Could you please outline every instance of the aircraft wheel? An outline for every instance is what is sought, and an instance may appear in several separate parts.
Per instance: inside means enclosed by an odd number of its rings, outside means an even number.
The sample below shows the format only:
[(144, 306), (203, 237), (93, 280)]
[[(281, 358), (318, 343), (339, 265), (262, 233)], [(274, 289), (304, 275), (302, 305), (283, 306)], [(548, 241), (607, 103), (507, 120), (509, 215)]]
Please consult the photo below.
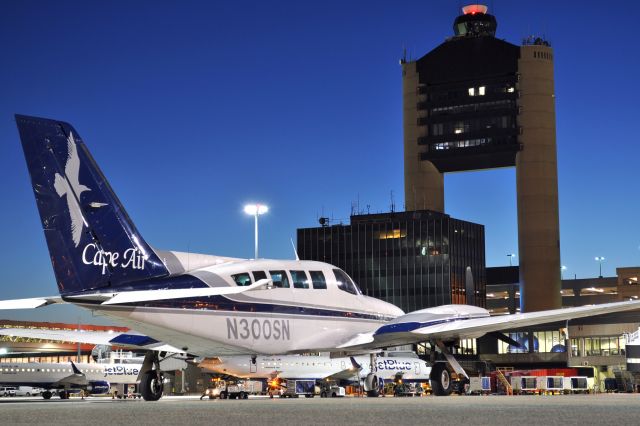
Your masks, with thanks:
[(157, 370), (152, 370), (143, 374), (141, 381), (139, 386), (140, 392), (145, 401), (158, 401), (161, 397), (163, 393), (163, 384), (164, 378), (162, 374), (157, 372)]
[(42, 397), (46, 400), (47, 400), (51, 399), (52, 395), (53, 394), (49, 391), (46, 391), (42, 393)]
[(61, 400), (68, 399), (69, 399), (69, 396), (67, 392), (63, 390), (62, 390), (58, 393)]
[(451, 376), (446, 364), (441, 362), (438, 362), (433, 365), (430, 376), (431, 385), (433, 390), (434, 395), (439, 396), (447, 396), (451, 394), (452, 390), (452, 383)]
[(376, 390), (370, 390), (366, 392), (368, 397), (378, 397), (379, 395), (378, 391)]

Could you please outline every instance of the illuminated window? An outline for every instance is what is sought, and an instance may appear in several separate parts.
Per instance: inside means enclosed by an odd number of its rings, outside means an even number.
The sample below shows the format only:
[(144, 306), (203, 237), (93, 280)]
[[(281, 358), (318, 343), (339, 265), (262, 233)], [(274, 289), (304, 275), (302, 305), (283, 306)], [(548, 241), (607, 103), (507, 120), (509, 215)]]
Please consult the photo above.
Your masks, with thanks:
[(475, 96), (475, 88), (469, 88), (468, 91), (469, 96)]
[(481, 86), (478, 88), (478, 92), (479, 96), (484, 96), (485, 94), (485, 86)]

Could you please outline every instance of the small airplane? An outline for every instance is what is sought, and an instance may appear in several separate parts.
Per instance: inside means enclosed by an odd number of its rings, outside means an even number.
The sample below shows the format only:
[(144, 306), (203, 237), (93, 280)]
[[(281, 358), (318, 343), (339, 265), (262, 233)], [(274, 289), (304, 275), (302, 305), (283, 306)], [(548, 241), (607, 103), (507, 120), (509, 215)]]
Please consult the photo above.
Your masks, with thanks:
[[(245, 379), (313, 379), (317, 380), (358, 381), (365, 379), (371, 368), (369, 356), (359, 356), (332, 358), (327, 355), (289, 355), (273, 356), (259, 355), (254, 362), (245, 356), (232, 356), (204, 359), (197, 365), (204, 371), (222, 375), (228, 375)], [(386, 382), (393, 381), (400, 378), (404, 381), (415, 382), (429, 382), (431, 368), (428, 363), (422, 360), (413, 352), (390, 352), (376, 357), (376, 364), (375, 368), (379, 381)]]
[(60, 399), (68, 399), (71, 390), (82, 390), (94, 394), (108, 394), (112, 383), (135, 384), (142, 366), (141, 364), (77, 364), (70, 362), (68, 363), (0, 363), (0, 383), (18, 386), (32, 386), (46, 389), (41, 395), (45, 399), (50, 399), (56, 391)]
[(322, 352), (355, 354), (369, 353), (372, 367), (364, 382), (365, 391), (373, 397), (377, 392), (376, 353), (385, 348), (426, 342), (447, 361), (434, 363), (430, 375), (434, 395), (448, 395), (452, 389), (451, 371), (468, 376), (449, 351), (460, 339), (476, 338), (488, 333), (498, 333), (499, 338), (510, 341), (501, 331), (601, 314), (640, 309), (640, 300), (492, 317), (486, 309), (469, 305), (448, 305), (424, 309), (406, 314), (394, 305), (365, 295), (344, 271), (328, 263), (300, 260), (243, 259), (160, 250), (150, 246), (138, 231), (76, 130), (69, 124), (58, 120), (16, 115), (16, 120), (59, 291), (59, 296), (0, 301), (0, 309), (18, 309), (35, 308), (55, 303), (69, 303), (112, 318), (136, 331), (132, 333), (83, 332), (23, 329), (3, 329), (2, 334), (148, 349), (140, 373), (140, 392), (146, 400), (158, 400), (162, 395), (163, 374), (159, 363), (167, 354), (206, 357), (245, 355), (255, 360), (259, 354), (288, 354)]

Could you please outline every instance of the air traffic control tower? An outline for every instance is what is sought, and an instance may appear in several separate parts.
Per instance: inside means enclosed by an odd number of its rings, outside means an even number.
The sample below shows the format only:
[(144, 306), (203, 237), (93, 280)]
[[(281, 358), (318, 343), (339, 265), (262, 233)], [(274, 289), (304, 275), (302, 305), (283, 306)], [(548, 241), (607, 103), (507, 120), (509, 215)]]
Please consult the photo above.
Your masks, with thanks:
[(402, 60), (404, 125), (405, 210), (430, 210), (444, 212), (444, 173), (516, 166), (520, 278), (520, 305), (522, 313), (561, 307), (558, 199), (553, 62), (553, 52), (549, 44), (541, 38), (527, 38), (520, 47), (495, 37), (497, 22), (482, 4), (463, 7), (463, 14), (455, 19), (453, 36), (419, 59), (412, 61)]

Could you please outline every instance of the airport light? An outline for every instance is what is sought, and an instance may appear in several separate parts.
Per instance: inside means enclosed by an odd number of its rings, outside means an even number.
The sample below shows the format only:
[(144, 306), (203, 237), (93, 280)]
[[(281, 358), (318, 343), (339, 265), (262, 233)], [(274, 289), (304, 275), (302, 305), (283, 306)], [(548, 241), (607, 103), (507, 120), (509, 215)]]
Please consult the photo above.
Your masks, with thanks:
[(517, 256), (513, 253), (509, 253), (508, 255), (507, 253), (507, 257), (509, 257), (509, 266), (512, 266), (512, 261), (513, 257)]
[(565, 265), (562, 265), (560, 269), (561, 269), (561, 281), (563, 278), (563, 272), (568, 269), (567, 268)]
[(596, 256), (595, 259), (598, 263), (599, 261), (599, 278), (603, 278), (602, 273), (602, 263), (605, 259), (604, 257), (600, 256)]
[(249, 215), (253, 215), (255, 220), (255, 242), (254, 240), (255, 255), (254, 259), (258, 259), (258, 216), (264, 214), (268, 212), (268, 206), (260, 204), (249, 204), (244, 206), (244, 212)]

